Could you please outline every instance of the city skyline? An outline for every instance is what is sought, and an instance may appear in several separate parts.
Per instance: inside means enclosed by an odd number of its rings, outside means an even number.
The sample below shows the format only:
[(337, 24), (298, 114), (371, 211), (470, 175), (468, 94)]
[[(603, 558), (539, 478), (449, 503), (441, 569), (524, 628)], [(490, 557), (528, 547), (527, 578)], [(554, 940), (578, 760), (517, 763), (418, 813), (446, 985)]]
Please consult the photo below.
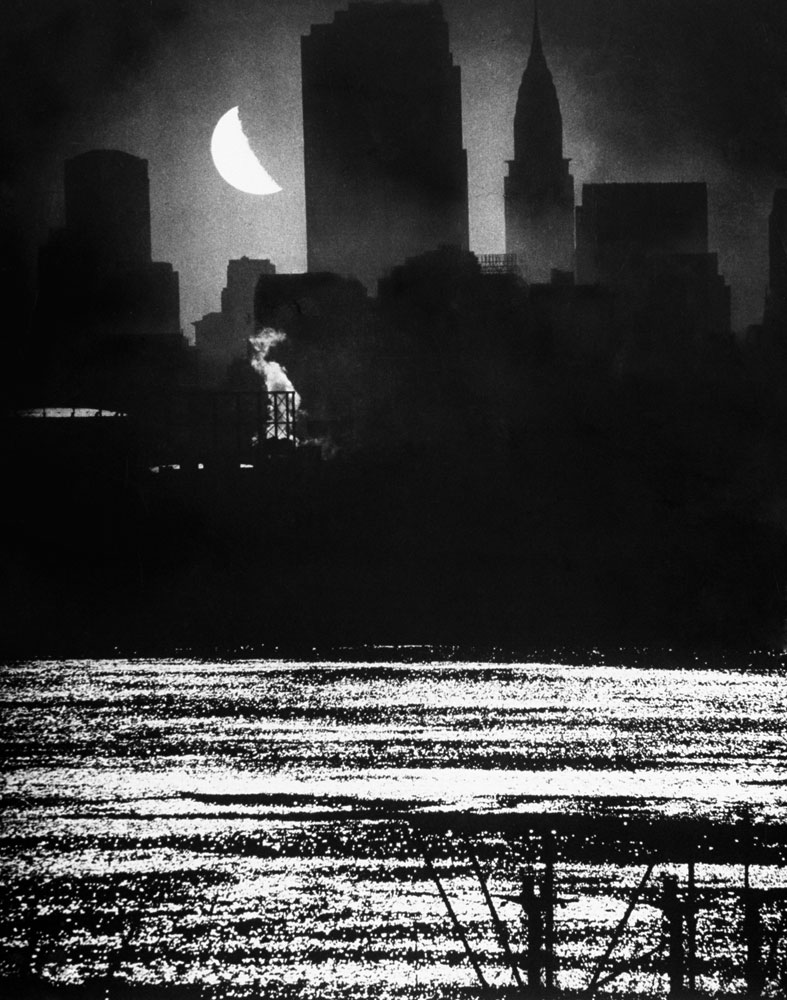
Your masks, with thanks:
[[(348, 5), (331, 2), (213, 2), (191, 12), (168, 0), (148, 6), (136, 28), (119, 11), (102, 13), (89, 2), (67, 6), (58, 19), (52, 3), (12, 18), (10, 35), (25, 48), (34, 97), (16, 101), (11, 136), (15, 150), (6, 168), (12, 253), (20, 248), (28, 263), (50, 227), (62, 221), (62, 161), (91, 148), (118, 148), (150, 161), (154, 259), (171, 261), (181, 275), (181, 316), (186, 333), (195, 319), (216, 308), (228, 260), (243, 256), (271, 258), (281, 273), (306, 269), (299, 50), (301, 36)], [(783, 54), (776, 43), (787, 26), (777, 4), (719, 0), (684, 11), (668, 0), (638, 5), (636, 16), (615, 0), (578, 4), (569, 0), (541, 1), (542, 40), (554, 75), (565, 123), (565, 148), (580, 196), (583, 183), (613, 181), (708, 180), (712, 245), (719, 248), (721, 269), (733, 287), (733, 324), (738, 330), (761, 318), (767, 274), (767, 221), (774, 188), (785, 182), (787, 136)], [(512, 127), (517, 88), (530, 48), (533, 4), (499, 1), (483, 5), (463, 0), (444, 0), (454, 62), (462, 69), (463, 131), (469, 160), (470, 248), (479, 253), (503, 250), (503, 176), (513, 149)], [(261, 199), (234, 191), (216, 173), (209, 156), (210, 133), (219, 117), (238, 103), (262, 164), (283, 186), (283, 193)], [(104, 37), (113, 42), (100, 58), (94, 43)], [(23, 70), (19, 56), (5, 74)], [(197, 74), (199, 61), (212, 72)]]

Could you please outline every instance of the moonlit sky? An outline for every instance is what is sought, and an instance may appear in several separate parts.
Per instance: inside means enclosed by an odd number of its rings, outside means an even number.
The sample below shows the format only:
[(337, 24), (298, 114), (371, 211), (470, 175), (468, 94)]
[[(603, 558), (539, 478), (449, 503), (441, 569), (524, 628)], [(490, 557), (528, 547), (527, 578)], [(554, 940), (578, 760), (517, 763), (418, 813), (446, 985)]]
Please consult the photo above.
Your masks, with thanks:
[[(31, 273), (36, 248), (62, 219), (62, 160), (91, 148), (115, 147), (150, 160), (154, 258), (171, 261), (180, 274), (182, 326), (190, 336), (194, 319), (218, 307), (228, 259), (244, 255), (271, 258), (280, 272), (304, 270), (306, 264), (299, 39), (315, 23), (327, 22), (347, 4), (332, 0), (11, 0), (4, 10), (0, 92), (5, 122), (6, 154), (0, 163), (0, 211), (8, 245)], [(774, 187), (787, 186), (787, 4), (782, 0), (541, 0), (542, 34), (564, 113), (565, 155), (571, 157), (579, 195), (582, 182), (706, 179), (710, 185), (711, 247), (720, 251), (722, 269), (733, 288), (735, 326), (759, 321), (767, 277), (767, 217)], [(471, 245), (478, 253), (503, 250), (503, 175), (513, 148), (512, 128), (517, 89), (531, 43), (532, 0), (443, 0), (454, 59), (462, 68), (465, 143), (469, 158)], [(210, 138), (217, 120), (235, 104), (262, 165), (284, 190), (265, 198), (241, 193), (223, 182), (210, 159)]]

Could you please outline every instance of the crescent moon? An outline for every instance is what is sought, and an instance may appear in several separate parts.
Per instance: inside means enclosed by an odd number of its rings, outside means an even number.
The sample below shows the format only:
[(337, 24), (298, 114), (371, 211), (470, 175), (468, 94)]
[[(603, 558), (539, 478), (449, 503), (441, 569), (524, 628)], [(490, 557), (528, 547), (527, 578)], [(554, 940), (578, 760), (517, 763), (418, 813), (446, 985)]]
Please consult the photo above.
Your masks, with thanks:
[(239, 116), (239, 108), (236, 106), (227, 111), (219, 120), (214, 129), (211, 141), (211, 153), (215, 167), (223, 179), (232, 186), (243, 192), (258, 195), (274, 194), (283, 190), (260, 163), (250, 146), (249, 141), (243, 130)]

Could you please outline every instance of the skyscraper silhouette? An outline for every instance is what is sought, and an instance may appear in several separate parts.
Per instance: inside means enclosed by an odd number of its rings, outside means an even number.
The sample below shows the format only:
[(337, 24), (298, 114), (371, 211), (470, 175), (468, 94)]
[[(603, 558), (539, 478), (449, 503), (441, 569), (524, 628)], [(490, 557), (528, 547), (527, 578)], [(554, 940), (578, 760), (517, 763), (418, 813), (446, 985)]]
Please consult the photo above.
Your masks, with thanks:
[(637, 331), (640, 343), (663, 345), (672, 339), (677, 344), (730, 333), (730, 290), (719, 270), (717, 254), (709, 252), (708, 195), (706, 183), (669, 183), (620, 183), (583, 185), (582, 204), (577, 210), (576, 276), (579, 282), (590, 285), (597, 284), (615, 291), (617, 318), (631, 339)]
[(569, 161), (563, 157), (563, 135), (561, 111), (555, 85), (544, 54), (536, 4), (530, 56), (519, 89), (514, 124), (514, 159), (509, 162), (509, 171), (504, 184), (505, 202), (506, 252), (517, 255), (522, 272), (529, 281), (543, 282), (548, 280), (552, 269), (570, 270), (573, 260), (573, 238), (574, 184), (569, 169)]
[(145, 160), (119, 150), (92, 150), (67, 160), (64, 167), (66, 227), (73, 250), (92, 266), (104, 269), (120, 266), (149, 264), (152, 260), (148, 164)]
[(337, 13), (332, 24), (313, 26), (309, 35), (302, 38), (302, 62), (308, 271), (330, 271), (359, 278), (373, 294), (378, 279), (403, 260), (445, 244), (468, 248), (467, 161), (462, 142), (460, 69), (452, 63), (447, 26), (440, 4), (363, 3)]
[(583, 283), (612, 285), (629, 278), (632, 268), (641, 268), (648, 260), (676, 255), (706, 255), (708, 251), (708, 196), (706, 183), (621, 183), (587, 184), (583, 185), (582, 204), (576, 211), (577, 246), (576, 251), (577, 280)]
[(787, 345), (787, 189), (779, 189), (774, 194), (772, 209), (769, 218), (769, 280), (766, 301), (764, 324), (773, 344), (778, 344), (783, 350)]
[(83, 339), (92, 336), (180, 336), (179, 278), (170, 263), (152, 261), (148, 161), (122, 151), (104, 149), (88, 151), (64, 162), (65, 228), (53, 231), (39, 255), (39, 293), (37, 305), (38, 326)]
[(774, 194), (772, 210), (769, 219), (769, 288), (787, 300), (787, 189), (779, 189)]

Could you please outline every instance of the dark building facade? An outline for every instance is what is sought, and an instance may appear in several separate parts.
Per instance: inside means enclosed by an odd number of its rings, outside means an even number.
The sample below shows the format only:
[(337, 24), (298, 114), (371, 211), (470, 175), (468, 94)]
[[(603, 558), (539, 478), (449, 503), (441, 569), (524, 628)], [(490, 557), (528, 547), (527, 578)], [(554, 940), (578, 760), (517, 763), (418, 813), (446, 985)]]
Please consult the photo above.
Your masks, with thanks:
[(644, 260), (671, 255), (708, 253), (708, 210), (707, 187), (704, 183), (610, 183), (583, 185), (582, 205), (576, 209), (576, 261), (577, 281), (584, 283), (614, 283), (620, 275)]
[(66, 161), (64, 171), (66, 229), (72, 251), (77, 253), (93, 266), (103, 269), (129, 265), (143, 265), (151, 263), (151, 228), (148, 167), (147, 161), (119, 150), (93, 150)]
[(359, 281), (328, 273), (311, 272), (303, 274), (262, 274), (257, 282), (254, 313), (257, 329), (272, 328), (286, 335), (286, 339), (273, 350), (271, 359), (282, 363), (301, 397), (305, 428), (309, 438), (346, 444), (354, 437), (356, 424), (369, 404), (369, 395), (377, 395), (369, 390), (369, 361), (376, 344), (374, 304)]
[(332, 273), (280, 274), (265, 272), (256, 283), (253, 299), (256, 328), (272, 327), (298, 339), (329, 339), (333, 326), (341, 328), (347, 316), (367, 309), (369, 302), (365, 291), (360, 282), (341, 278)]
[(221, 293), (221, 311), (207, 314), (201, 319), (194, 323), (196, 346), (199, 351), (202, 370), (207, 376), (222, 379), (228, 365), (239, 359), (245, 359), (248, 354), (248, 342), (257, 330), (254, 315), (255, 288), (261, 275), (276, 275), (276, 266), (269, 259), (252, 259), (244, 256), (239, 259), (228, 261), (227, 282)]
[(599, 285), (577, 285), (557, 274), (556, 279), (547, 284), (535, 283), (529, 285), (529, 301), (532, 309), (533, 339), (542, 345), (545, 355), (560, 361), (577, 365), (608, 362), (618, 351), (619, 339), (615, 321), (615, 295), (611, 290)]
[(574, 182), (569, 170), (569, 161), (563, 157), (563, 138), (562, 117), (556, 89), (543, 49), (536, 6), (531, 52), (519, 90), (514, 123), (514, 156), (504, 183), (506, 240), (506, 252), (517, 256), (522, 274), (528, 281), (547, 282), (553, 269), (566, 270), (573, 266), (574, 233)]
[(787, 349), (787, 189), (780, 189), (775, 192), (769, 220), (769, 279), (765, 310), (764, 327), (771, 342)]
[(65, 162), (65, 228), (54, 231), (39, 256), (38, 326), (52, 327), (82, 339), (97, 336), (180, 336), (179, 279), (171, 264), (152, 261), (148, 161), (117, 150), (93, 150)]
[(719, 271), (717, 255), (708, 251), (708, 207), (707, 186), (703, 183), (647, 183), (639, 184), (584, 184), (582, 204), (577, 210), (576, 274), (578, 283), (607, 287), (615, 293), (617, 322), (624, 342), (642, 355), (730, 333), (730, 290)]
[(53, 231), (38, 255), (38, 292), (34, 317), (38, 358), (37, 397), (49, 403), (71, 402), (141, 414), (150, 399), (167, 396), (188, 371), (191, 359), (180, 326), (179, 276), (170, 263), (152, 261), (148, 161), (117, 150), (93, 150), (65, 162), (65, 226)]
[(305, 181), (308, 270), (358, 278), (373, 295), (377, 280), (402, 260), (444, 244), (468, 248), (467, 160), (462, 141), (460, 68), (454, 65), (449, 47), (448, 27), (439, 4), (355, 3), (336, 14), (332, 24), (313, 26), (309, 35), (302, 38), (302, 63)]
[(787, 189), (779, 189), (774, 195), (772, 210), (769, 219), (769, 289), (787, 300)]

